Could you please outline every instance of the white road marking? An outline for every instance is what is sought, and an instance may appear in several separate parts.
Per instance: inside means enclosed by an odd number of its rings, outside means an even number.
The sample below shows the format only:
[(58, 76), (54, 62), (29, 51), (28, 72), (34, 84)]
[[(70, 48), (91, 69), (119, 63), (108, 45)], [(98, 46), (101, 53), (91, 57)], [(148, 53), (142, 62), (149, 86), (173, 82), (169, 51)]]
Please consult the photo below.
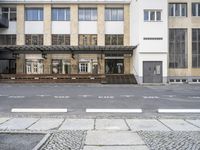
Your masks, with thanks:
[(98, 99), (114, 99), (114, 96), (98, 96)]
[(25, 98), (25, 96), (10, 96), (7, 98), (16, 98), (14, 99), (21, 98)]
[(120, 95), (120, 97), (124, 97), (129, 98), (136, 96), (134, 95)]
[(200, 109), (158, 109), (158, 113), (200, 113)]
[(164, 95), (163, 96), (169, 97), (172, 98), (177, 96), (175, 95)]
[(50, 112), (48, 113), (55, 112), (67, 112), (67, 109), (61, 108), (55, 108), (57, 109), (51, 108), (47, 109), (39, 108), (14, 108), (10, 111), (13, 112)]
[(142, 113), (142, 109), (86, 109), (86, 112), (94, 112), (99, 113), (97, 112), (108, 113)]
[(156, 96), (143, 96), (144, 99), (158, 99), (160, 97)]
[(193, 96), (191, 97), (188, 98), (196, 99), (200, 99), (200, 96)]
[(9, 95), (0, 95), (0, 97), (4, 97)]
[(35, 95), (41, 97), (47, 97), (52, 95)]
[(87, 97), (91, 97), (93, 95), (77, 95), (80, 97), (87, 98)]
[(67, 99), (71, 97), (67, 96), (54, 96), (54, 98), (59, 99)]

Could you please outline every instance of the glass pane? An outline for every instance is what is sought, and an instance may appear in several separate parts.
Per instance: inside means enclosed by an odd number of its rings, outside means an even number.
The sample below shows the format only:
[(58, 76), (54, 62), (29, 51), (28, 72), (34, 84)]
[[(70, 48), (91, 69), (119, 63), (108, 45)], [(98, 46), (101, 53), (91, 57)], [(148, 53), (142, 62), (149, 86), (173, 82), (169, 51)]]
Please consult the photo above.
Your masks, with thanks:
[(182, 8), (181, 6), (182, 10), (181, 11), (181, 16), (187, 16), (187, 5), (185, 4), (181, 4)]
[(156, 14), (156, 19), (157, 21), (161, 21), (161, 12), (157, 11)]
[(10, 13), (10, 21), (16, 21), (16, 13)]
[(57, 9), (52, 9), (52, 21), (57, 21), (58, 20), (57, 15)]
[(144, 21), (148, 21), (149, 19), (149, 11), (144, 11)]
[(91, 9), (85, 9), (85, 19), (86, 21), (90, 21), (91, 19)]
[(112, 45), (117, 45), (117, 37), (118, 36), (114, 35), (112, 37)]
[(65, 9), (66, 13), (66, 21), (69, 21), (70, 19), (70, 9)]
[(197, 54), (197, 46), (198, 46), (197, 42), (193, 42), (192, 45), (192, 54)]
[(112, 9), (112, 21), (117, 21), (117, 20), (118, 16), (117, 18), (118, 12), (117, 14), (117, 9)]
[(123, 9), (118, 9), (118, 21), (123, 21), (124, 19), (124, 13)]
[(198, 30), (194, 29), (192, 31), (192, 41), (197, 41), (197, 31)]
[(194, 3), (192, 3), (192, 16), (196, 16), (196, 4)]
[(106, 21), (110, 21), (111, 19), (111, 9), (106, 9), (105, 12), (105, 19)]
[(197, 59), (197, 55), (192, 55), (192, 66), (193, 68), (197, 68), (198, 64)]
[(180, 16), (180, 8), (181, 4), (175, 4), (175, 16)]
[(169, 4), (169, 16), (174, 16), (174, 9), (173, 4)]
[(2, 12), (8, 12), (9, 10), (9, 8), (3, 7), (2, 10)]
[(64, 21), (65, 19), (65, 10), (63, 9), (58, 9), (58, 21)]
[(85, 19), (85, 13), (84, 9), (79, 9), (79, 19), (80, 21), (84, 21)]
[(105, 38), (105, 45), (111, 45), (110, 40), (110, 35), (106, 35)]
[(155, 13), (156, 12), (152, 11), (150, 13), (150, 19), (151, 21), (155, 21)]
[(197, 7), (198, 11), (198, 16), (200, 16), (200, 4), (198, 4), (198, 9)]
[(97, 19), (97, 9), (91, 9), (91, 20), (96, 21)]
[(123, 35), (119, 35), (118, 38), (118, 45), (123, 45)]

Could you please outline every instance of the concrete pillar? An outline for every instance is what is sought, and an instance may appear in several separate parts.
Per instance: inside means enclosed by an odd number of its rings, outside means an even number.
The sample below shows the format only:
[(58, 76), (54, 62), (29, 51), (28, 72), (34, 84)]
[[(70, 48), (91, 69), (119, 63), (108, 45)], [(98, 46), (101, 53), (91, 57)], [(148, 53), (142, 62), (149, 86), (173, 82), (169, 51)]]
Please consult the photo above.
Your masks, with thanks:
[(25, 43), (25, 34), (24, 36), (25, 32), (25, 23), (24, 18), (25, 18), (24, 14), (25, 14), (24, 8), (24, 4), (18, 4), (17, 7), (17, 36), (16, 34), (17, 38), (16, 43), (18, 45), (24, 45)]
[(105, 54), (98, 54), (98, 74), (105, 74)]
[(47, 54), (46, 59), (45, 58), (43, 62), (44, 68), (44, 74), (51, 74), (51, 70), (52, 60), (52, 54)]
[(124, 46), (129, 46), (130, 44), (130, 5), (129, 4), (125, 4), (124, 7)]
[(16, 74), (22, 74), (26, 73), (25, 70), (26, 70), (25, 67), (25, 54), (19, 54), (19, 55), (16, 59)]
[(73, 56), (75, 57), (73, 58), (71, 58), (71, 74), (78, 74), (78, 64), (79, 66), (78, 61), (79, 59), (78, 54)]
[(51, 45), (51, 4), (45, 4), (44, 7), (44, 45)]
[(124, 54), (124, 74), (130, 74), (130, 63), (131, 55), (129, 54)]
[(71, 17), (71, 28), (70, 26), (71, 30), (71, 39), (70, 37), (71, 45), (74, 46), (78, 46), (78, 5), (76, 4), (73, 5), (72, 4), (70, 8), (71, 10), (70, 16), (71, 14), (70, 19)]
[(98, 32), (98, 39), (97, 37), (98, 42), (98, 46), (104, 46), (105, 44), (105, 18), (104, 20), (105, 14), (104, 16), (105, 12), (105, 6), (101, 4), (97, 6), (98, 14), (97, 12), (98, 16), (97, 24)]

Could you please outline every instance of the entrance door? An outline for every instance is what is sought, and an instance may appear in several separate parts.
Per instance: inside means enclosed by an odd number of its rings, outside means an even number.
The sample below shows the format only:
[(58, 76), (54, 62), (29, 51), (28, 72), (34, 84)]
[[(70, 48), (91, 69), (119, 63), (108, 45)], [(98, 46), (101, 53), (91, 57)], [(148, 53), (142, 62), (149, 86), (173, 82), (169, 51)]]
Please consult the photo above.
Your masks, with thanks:
[(163, 78), (162, 71), (162, 62), (160, 61), (144, 61), (143, 64), (143, 83), (162, 83), (162, 76)]

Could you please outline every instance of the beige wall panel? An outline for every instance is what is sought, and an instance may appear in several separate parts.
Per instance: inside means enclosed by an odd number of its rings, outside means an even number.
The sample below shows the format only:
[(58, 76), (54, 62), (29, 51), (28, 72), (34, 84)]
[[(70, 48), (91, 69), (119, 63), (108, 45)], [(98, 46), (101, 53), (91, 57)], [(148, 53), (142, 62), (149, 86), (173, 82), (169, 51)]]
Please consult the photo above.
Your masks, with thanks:
[(105, 20), (104, 18), (105, 14), (104, 16), (105, 12), (105, 6), (103, 5), (98, 5), (97, 10), (98, 8), (98, 14), (97, 12), (98, 16), (97, 26), (98, 30), (98, 35), (97, 39), (99, 47), (100, 46), (104, 46), (105, 44)]
[(74, 5), (76, 4), (70, 6), (71, 14), (70, 12), (71, 18), (70, 16), (71, 20), (71, 28), (70, 26), (71, 30), (71, 35), (70, 42), (71, 40), (71, 45), (76, 46), (78, 45), (78, 5)]
[(51, 4), (45, 4), (44, 7), (44, 45), (51, 45)]
[(128, 4), (126, 5), (124, 5), (124, 44), (125, 46), (129, 46), (130, 44), (130, 5)]
[(43, 59), (44, 69), (44, 74), (51, 74), (51, 69), (52, 55), (51, 54), (47, 54), (46, 59)]

